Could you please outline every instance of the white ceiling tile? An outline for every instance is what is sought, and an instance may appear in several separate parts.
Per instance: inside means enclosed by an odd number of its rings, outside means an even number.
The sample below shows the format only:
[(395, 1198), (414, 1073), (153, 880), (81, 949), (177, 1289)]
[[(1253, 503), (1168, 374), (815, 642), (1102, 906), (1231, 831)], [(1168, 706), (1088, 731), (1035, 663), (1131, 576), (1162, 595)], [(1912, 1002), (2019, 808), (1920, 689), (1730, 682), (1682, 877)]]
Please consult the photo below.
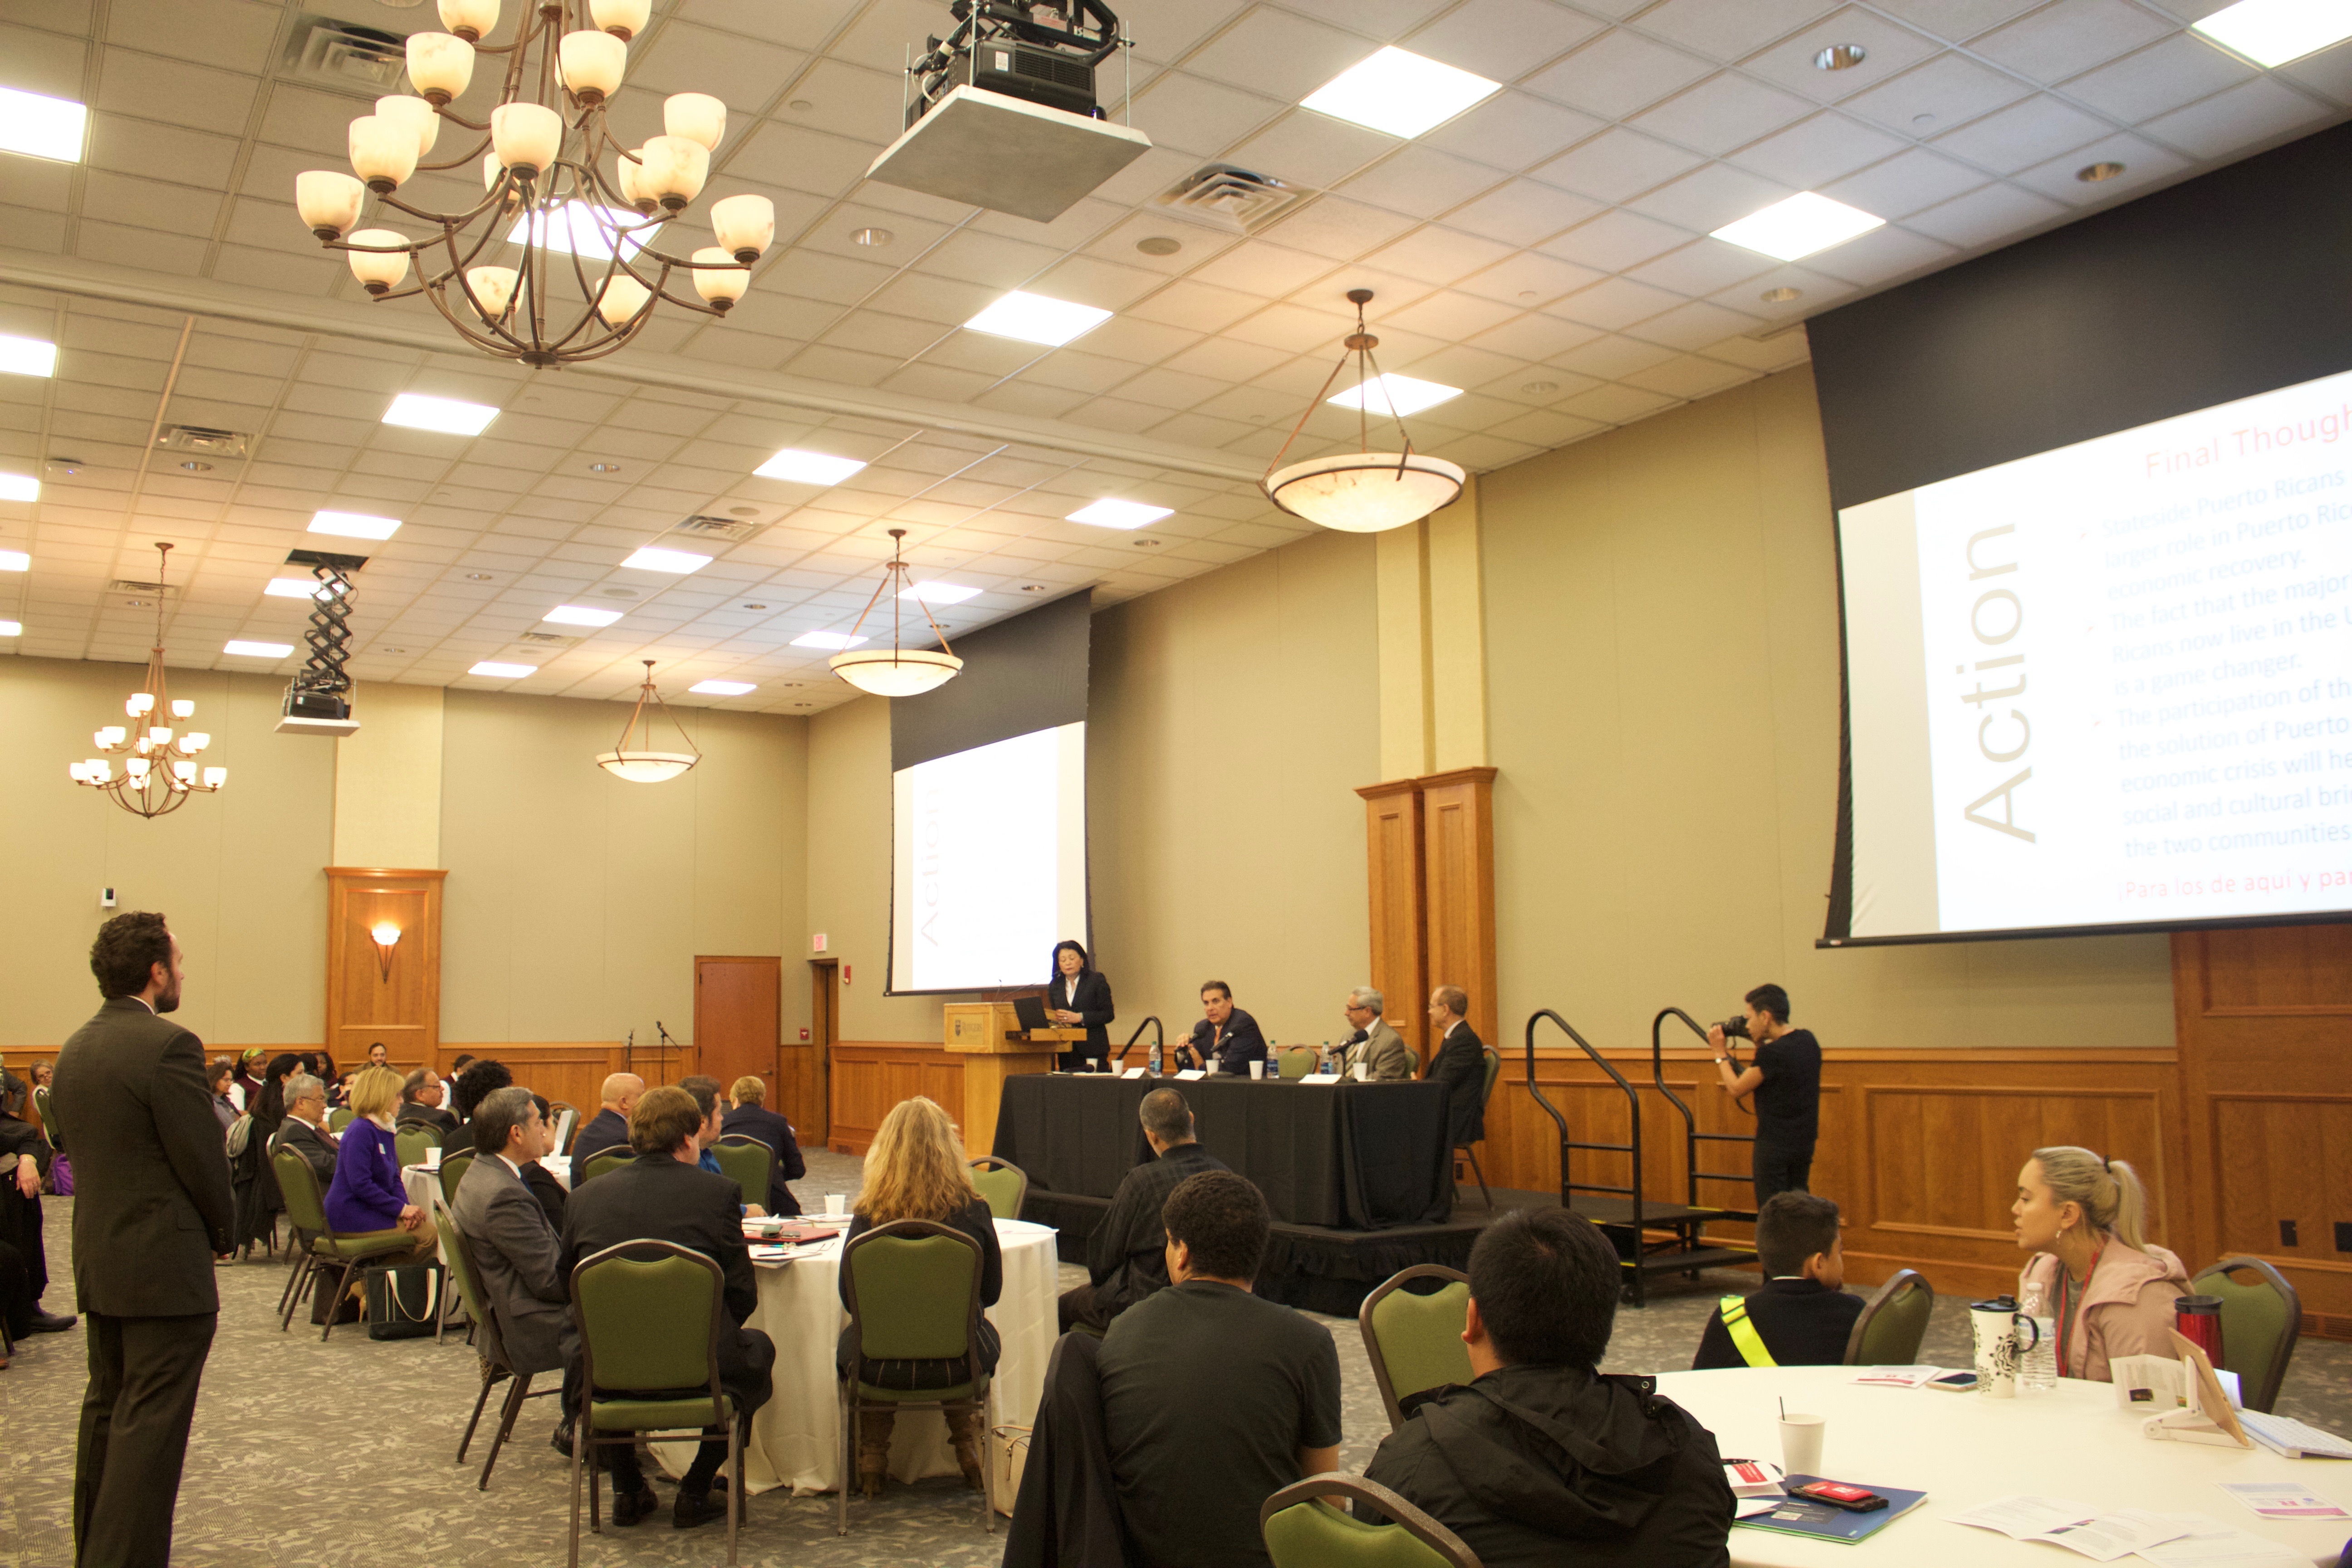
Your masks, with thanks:
[(1002, 289), (1020, 288), (1061, 259), (1055, 249), (967, 229), (951, 232), (911, 263), (917, 270)]
[[(795, 0), (791, 6), (778, 7), (769, 0), (694, 0), (695, 19), (714, 27), (808, 49), (817, 48), (838, 29), (844, 20), (859, 9), (862, 0)], [(898, 57), (886, 57), (885, 64)]]
[(1687, 354), (1657, 366), (1628, 375), (1626, 384), (1685, 399), (1696, 399), (1756, 377), (1753, 371)]
[(2321, 93), (2341, 103), (2352, 103), (2352, 43), (2347, 43), (2303, 58), (2279, 69), (2279, 77)]
[(1708, 232), (1794, 195), (1789, 187), (1719, 163), (1700, 169), (1627, 204), (1632, 209), (1700, 232)]
[(1451, 290), (1434, 294), (1401, 310), (1385, 313), (1382, 321), (1406, 331), (1421, 332), (1441, 340), (1456, 341), (1487, 330), (1513, 317), (1525, 308)]
[(1618, 272), (1686, 244), (1694, 237), (1691, 232), (1619, 208), (1550, 239), (1538, 247), (1543, 254), (1605, 272)]
[(1568, 321), (1546, 311), (1521, 318), (1468, 340), (1471, 345), (1500, 353), (1522, 355), (1547, 362), (1602, 336), (1600, 329)]
[(1713, 59), (1734, 60), (1821, 16), (1836, 0), (1666, 0), (1639, 15), (1636, 26)]
[(861, 180), (876, 152), (866, 143), (813, 130), (771, 122), (751, 133), (729, 163), (728, 171), (761, 182), (830, 196), (845, 194)]
[(1771, 259), (1740, 247), (1706, 237), (1626, 271), (1626, 277), (1686, 295), (1709, 294), (1771, 269)]
[(167, 60), (117, 47), (104, 48), (99, 90), (93, 108), (203, 131), (241, 134), (256, 93), (257, 81), (249, 76)]
[(1913, 148), (1855, 175), (1823, 187), (1822, 194), (1869, 214), (1894, 220), (1945, 201), (1987, 183), (1983, 172), (1925, 149)]
[(1601, 131), (1606, 122), (1523, 92), (1507, 90), (1496, 94), (1419, 139), (1420, 144), (1451, 152), (1499, 169), (1518, 170), (1553, 154), (1575, 142)]
[(1602, 30), (1603, 24), (1551, 0), (1470, 0), (1409, 38), (1404, 47), (1425, 57), (1499, 81), (1510, 81)]
[(1247, 92), (1183, 71), (1163, 72), (1133, 103), (1132, 123), (1158, 143), (1204, 154), (1215, 153), (1283, 111), (1288, 106), (1273, 99)]
[[(1745, 72), (1819, 101), (1833, 101), (1860, 91), (1937, 53), (1938, 44), (1874, 14), (1849, 5), (1741, 63)], [(1858, 45), (1864, 50), (1864, 58), (1856, 65), (1838, 70), (1823, 70), (1812, 62), (1824, 48), (1838, 44)]]
[(1338, 187), (1344, 196), (1422, 218), (1431, 217), (1499, 182), (1504, 177), (1497, 170), (1415, 144), (1402, 149)]
[(1727, 337), (1762, 330), (1767, 324), (1758, 317), (1708, 301), (1691, 300), (1626, 329), (1627, 336), (1685, 351), (1695, 350)]
[(1684, 302), (1682, 296), (1616, 276), (1549, 306), (1549, 312), (1589, 325), (1618, 331)]
[(2067, 209), (2050, 199), (2006, 184), (1995, 184), (1910, 216), (1906, 221), (1906, 226), (1961, 247), (1973, 247), (2019, 234), (2028, 228), (2063, 216)]
[(1679, 399), (1622, 384), (1611, 384), (1564, 401), (1558, 406), (1564, 412), (1611, 425), (1623, 424), (1671, 406)]
[(1711, 78), (1635, 117), (1630, 123), (1643, 132), (1700, 151), (1720, 154), (1764, 136), (1813, 111), (1812, 102), (1729, 73)]
[(1290, 216), (1284, 217), (1265, 231), (1265, 237), (1280, 245), (1342, 259), (1360, 256), (1413, 226), (1412, 218), (1334, 195), (1324, 195)]
[(1186, 68), (1204, 77), (1295, 104), (1372, 53), (1377, 47), (1359, 37), (1280, 11), (1258, 5), (1186, 60)]
[(1933, 140), (1935, 149), (2002, 174), (2039, 163), (2107, 134), (2113, 128), (2108, 122), (2047, 94), (2038, 94)]
[(1603, 209), (1600, 202), (1525, 180), (1517, 179), (1445, 215), (1445, 224), (1507, 244), (1525, 247)]
[(1449, 284), (1480, 268), (1489, 267), (1515, 254), (1510, 246), (1436, 226), (1427, 226), (1365, 258), (1369, 265), (1439, 285)]
[(1601, 274), (1589, 268), (1533, 252), (1521, 252), (1461, 281), (1457, 287), (1465, 292), (1531, 309), (1600, 280)]
[[(1796, 265), (1784, 264), (1711, 295), (1712, 301), (1774, 321), (1813, 314), (1853, 292), (1853, 285)], [(1762, 295), (1784, 289), (1797, 289), (1798, 298), (1791, 300), (1765, 300)]]
[[(716, 31), (673, 17), (653, 32), (649, 47), (641, 57), (632, 48), (627, 72), (632, 85), (665, 92), (700, 91), (721, 98), (734, 113), (751, 114), (763, 109), (787, 82), (810, 63), (811, 57), (803, 51)], [(887, 104), (892, 116), (898, 112), (895, 96)], [(827, 118), (838, 125), (838, 105)], [(837, 70), (855, 71), (854, 66), (835, 65)], [(903, 63), (895, 58), (888, 63), (895, 68)]]
[[(72, 163), (25, 157), (9, 157), (0, 164), (0, 204), (62, 214), (71, 207), (77, 168)], [(136, 189), (149, 189), (168, 202), (176, 191), (179, 199), (205, 200), (205, 193), (148, 181), (126, 181), (118, 176), (92, 174), (91, 179), (107, 181), (115, 198)], [(95, 216), (137, 223), (143, 215), (136, 205), (127, 214), (121, 210), (120, 201), (97, 196), (94, 202), (115, 209), (99, 213), (89, 200), (84, 206)], [(169, 226), (159, 220), (150, 220), (144, 226)], [(208, 205), (217, 211), (219, 198), (215, 194)]]
[(1261, 308), (1265, 302), (1259, 296), (1187, 279), (1172, 282), (1129, 309), (1129, 315), (1203, 332), (1217, 332)]
[(1528, 90), (1605, 118), (1620, 119), (1708, 74), (1712, 68), (1706, 61), (1621, 29), (1609, 32), (1524, 82)]
[[(1166, 213), (1149, 207), (1112, 225), (1081, 247), (1088, 254), (1172, 276), (1190, 272), (1222, 252), (1242, 243), (1243, 237), (1178, 219)], [(1166, 256), (1146, 254), (1136, 247), (1144, 239), (1175, 240), (1180, 249)]]
[(2265, 78), (2249, 81), (2189, 107), (2145, 122), (2137, 128), (2142, 133), (2199, 157), (2216, 157), (2329, 116), (2330, 109), (2276, 81)]
[(1616, 202), (1661, 184), (1706, 162), (1700, 155), (1621, 127), (1614, 127), (1529, 172), (1534, 179), (1606, 202)]
[(2170, 30), (2167, 23), (2126, 0), (2055, 0), (2051, 5), (1970, 42), (1970, 51), (2028, 78), (2048, 83), (2064, 79), (2161, 37)]
[(1926, 268), (1951, 258), (1956, 252), (1949, 246), (1891, 224), (1804, 259), (1808, 267), (1831, 277), (1859, 284), (1874, 284)]
[(1948, 42), (1960, 42), (2043, 4), (2045, 0), (1873, 0), (1879, 9)]
[[(2189, 167), (2185, 160), (2135, 135), (2119, 132), (2011, 177), (2013, 182), (2072, 206), (2110, 202), (2173, 177)], [(2103, 161), (2123, 164), (2126, 172), (2103, 182), (2088, 183), (2076, 177), (2080, 169)]]
[(2032, 90), (2026, 85), (1957, 54), (1948, 53), (1843, 101), (1843, 108), (1901, 134), (1922, 136), (1962, 123), (2027, 95)]
[(1326, 257), (1254, 238), (1197, 268), (1192, 275), (1199, 280), (1271, 298), (1284, 295), (1330, 270), (1335, 262)]
[(240, 143), (234, 138), (206, 134), (101, 111), (92, 115), (87, 161), (92, 168), (107, 169), (216, 189), (224, 188), (237, 158)]
[(1833, 111), (1825, 111), (1732, 154), (1730, 161), (1792, 187), (1808, 190), (1896, 153), (1909, 145), (1908, 142)]
[[(0, 23), (0, 59), (5, 59), (7, 85), (16, 89), (79, 101), (82, 99), (88, 45), (84, 38), (66, 36), (62, 33)], [(11, 18), (17, 18), (12, 6)]]
[(2144, 49), (2065, 82), (2061, 90), (2068, 96), (2130, 124), (2145, 121), (2255, 77), (2256, 68), (2197, 37), (2178, 33)]
[(1227, 161), (1293, 184), (1312, 188), (1327, 187), (1401, 144), (1396, 138), (1304, 110), (1295, 110), (1232, 151)]
[(1290, 7), (1386, 43), (1398, 38), (1445, 5), (1449, 0), (1286, 0)]
[(1134, 52), (1145, 60), (1162, 62), (1172, 61), (1216, 28), (1223, 26), (1244, 8), (1245, 0), (1155, 0), (1150, 26), (1139, 33)]
[(1548, 410), (1539, 410), (1517, 416), (1495, 427), (1496, 434), (1548, 449), (1555, 448), (1589, 435), (1599, 433), (1608, 427), (1601, 422)]

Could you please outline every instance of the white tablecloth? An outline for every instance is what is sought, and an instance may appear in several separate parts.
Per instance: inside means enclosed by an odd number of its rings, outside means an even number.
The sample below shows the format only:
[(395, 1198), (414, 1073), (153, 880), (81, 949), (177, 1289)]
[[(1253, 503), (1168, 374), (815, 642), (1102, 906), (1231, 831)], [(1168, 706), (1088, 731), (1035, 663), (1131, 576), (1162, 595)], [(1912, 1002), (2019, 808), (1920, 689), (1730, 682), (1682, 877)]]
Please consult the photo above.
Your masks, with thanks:
[(1853, 1367), (1793, 1367), (1679, 1373), (1660, 1376), (1659, 1389), (1714, 1432), (1722, 1455), (1780, 1461), (1777, 1401), (1785, 1396), (1789, 1411), (1825, 1415), (1822, 1473), (1837, 1479), (1927, 1491), (1921, 1506), (1858, 1544), (1817, 1542), (1748, 1528), (1731, 1531), (1730, 1560), (1741, 1568), (1835, 1568), (1836, 1564), (1901, 1562), (1903, 1568), (2088, 1568), (2089, 1560), (2050, 1544), (2015, 1542), (1999, 1532), (1945, 1522), (1948, 1515), (1999, 1497), (2025, 1493), (2092, 1504), (2204, 1515), (2277, 1542), (2311, 1562), (2333, 1567), (2352, 1534), (2352, 1520), (2303, 1522), (2261, 1519), (2214, 1483), (2292, 1480), (2352, 1510), (2352, 1463), (2285, 1459), (2260, 1447), (2251, 1451), (2147, 1439), (2138, 1431), (2139, 1416), (2117, 1408), (2109, 1384), (2062, 1379), (2054, 1392), (2004, 1400), (1930, 1390), (1854, 1386)]

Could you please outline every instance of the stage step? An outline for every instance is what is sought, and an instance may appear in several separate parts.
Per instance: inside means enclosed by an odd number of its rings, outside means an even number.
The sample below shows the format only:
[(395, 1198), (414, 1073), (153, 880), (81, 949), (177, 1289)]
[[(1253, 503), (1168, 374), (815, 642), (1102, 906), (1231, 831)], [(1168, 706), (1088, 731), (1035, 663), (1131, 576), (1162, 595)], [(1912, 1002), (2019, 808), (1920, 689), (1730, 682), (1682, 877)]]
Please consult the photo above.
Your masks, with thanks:
[(1661, 1251), (1648, 1255), (1638, 1260), (1622, 1259), (1622, 1266), (1629, 1268), (1635, 1268), (1647, 1274), (1662, 1274), (1692, 1271), (1713, 1268), (1733, 1268), (1754, 1266), (1757, 1260), (1754, 1252), (1725, 1247), (1700, 1247), (1696, 1249)]

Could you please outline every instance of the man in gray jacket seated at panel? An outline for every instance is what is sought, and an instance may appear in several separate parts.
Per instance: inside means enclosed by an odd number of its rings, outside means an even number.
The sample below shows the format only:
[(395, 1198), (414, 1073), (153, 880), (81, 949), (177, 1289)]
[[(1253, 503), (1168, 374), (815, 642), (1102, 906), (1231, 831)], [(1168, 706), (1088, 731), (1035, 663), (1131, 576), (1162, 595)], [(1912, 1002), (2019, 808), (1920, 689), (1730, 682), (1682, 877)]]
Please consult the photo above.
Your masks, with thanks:
[(1365, 1079), (1373, 1081), (1408, 1081), (1418, 1076), (1419, 1059), (1399, 1032), (1388, 1024), (1383, 1016), (1384, 1000), (1381, 992), (1370, 986), (1358, 986), (1349, 994), (1342, 1011), (1353, 1032), (1345, 1042), (1339, 1059), (1340, 1071), (1351, 1075), (1359, 1063), (1366, 1067)]
[[(561, 1245), (543, 1207), (524, 1184), (519, 1168), (546, 1154), (550, 1133), (528, 1089), (513, 1086), (491, 1091), (476, 1108), (468, 1127), (477, 1154), (460, 1181), (451, 1212), (466, 1238), (516, 1376), (559, 1371), (578, 1359), (574, 1324), (560, 1261)], [(556, 1439), (561, 1447), (565, 1430), (559, 1424)]]

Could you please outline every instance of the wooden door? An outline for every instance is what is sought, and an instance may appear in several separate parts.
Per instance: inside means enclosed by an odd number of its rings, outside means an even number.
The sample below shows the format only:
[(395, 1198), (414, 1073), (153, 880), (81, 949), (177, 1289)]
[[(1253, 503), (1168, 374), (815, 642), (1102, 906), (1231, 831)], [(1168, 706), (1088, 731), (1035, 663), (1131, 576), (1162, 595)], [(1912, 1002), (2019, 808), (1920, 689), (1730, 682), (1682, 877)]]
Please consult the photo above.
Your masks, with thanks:
[(799, 1106), (792, 1118), (803, 1145), (822, 1147), (828, 1142), (832, 1123), (830, 1090), (832, 1052), (837, 1038), (837, 1002), (838, 960), (830, 958), (810, 961), (811, 1020), (808, 1045), (797, 1048), (803, 1055), (794, 1077)]
[(695, 1044), (700, 1071), (726, 1087), (741, 1076), (759, 1076), (773, 1087), (778, 1083), (781, 989), (781, 959), (775, 956), (730, 957), (699, 956), (696, 957)]

